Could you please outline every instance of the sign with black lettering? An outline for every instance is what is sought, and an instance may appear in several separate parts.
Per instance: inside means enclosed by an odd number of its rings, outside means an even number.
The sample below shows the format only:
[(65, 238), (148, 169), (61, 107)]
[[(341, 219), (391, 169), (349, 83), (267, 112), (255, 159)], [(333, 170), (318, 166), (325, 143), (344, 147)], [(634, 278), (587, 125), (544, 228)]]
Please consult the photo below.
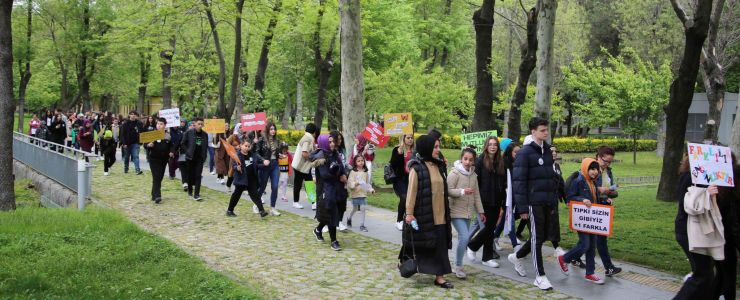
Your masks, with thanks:
[(581, 202), (571, 201), (569, 203), (570, 226), (571, 230), (610, 237), (612, 234), (612, 225), (614, 210), (613, 206), (606, 205), (592, 204), (590, 208)]

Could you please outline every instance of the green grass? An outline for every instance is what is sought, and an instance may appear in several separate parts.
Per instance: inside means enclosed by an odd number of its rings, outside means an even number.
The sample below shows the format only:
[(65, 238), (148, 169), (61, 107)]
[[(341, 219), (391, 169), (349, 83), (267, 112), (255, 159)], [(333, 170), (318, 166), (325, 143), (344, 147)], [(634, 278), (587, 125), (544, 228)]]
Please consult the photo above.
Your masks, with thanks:
[[(31, 114), (24, 114), (24, 119), (23, 130), (20, 132), (24, 132), (22, 133), (27, 134), (28, 128), (28, 122), (31, 120), (32, 116)], [(16, 111), (14, 114), (14, 120), (13, 131), (17, 131), (16, 130), (18, 127), (19, 117), (18, 119), (18, 114)]]
[(172, 243), (140, 229), (117, 212), (106, 209), (91, 207), (82, 212), (71, 209), (46, 209), (38, 207), (38, 195), (27, 189), (29, 182), (17, 182), (16, 187), (18, 202), (25, 203), (14, 212), (0, 214), (0, 295), (10, 299), (60, 298), (81, 299), (146, 299), (157, 298), (180, 299), (254, 299), (262, 297), (253, 289), (240, 285), (223, 275), (211, 270), (200, 260), (187, 254)]

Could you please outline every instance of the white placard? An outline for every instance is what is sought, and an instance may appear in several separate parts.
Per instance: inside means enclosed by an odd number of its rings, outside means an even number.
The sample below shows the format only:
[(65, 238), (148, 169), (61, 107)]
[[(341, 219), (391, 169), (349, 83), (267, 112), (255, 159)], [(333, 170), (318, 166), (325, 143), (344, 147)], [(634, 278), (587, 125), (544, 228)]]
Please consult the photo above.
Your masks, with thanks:
[(171, 109), (165, 109), (161, 110), (158, 112), (158, 116), (162, 118), (165, 118), (167, 122), (166, 126), (167, 128), (180, 126), (180, 113), (179, 108), (173, 108)]
[(611, 236), (612, 234), (613, 206), (594, 204), (589, 208), (581, 202), (573, 201), (569, 202), (570, 210), (570, 228), (575, 231), (606, 236)]
[(691, 170), (690, 171), (693, 184), (724, 186), (734, 187), (734, 176), (730, 148), (719, 146), (702, 144), (688, 143), (688, 156)]

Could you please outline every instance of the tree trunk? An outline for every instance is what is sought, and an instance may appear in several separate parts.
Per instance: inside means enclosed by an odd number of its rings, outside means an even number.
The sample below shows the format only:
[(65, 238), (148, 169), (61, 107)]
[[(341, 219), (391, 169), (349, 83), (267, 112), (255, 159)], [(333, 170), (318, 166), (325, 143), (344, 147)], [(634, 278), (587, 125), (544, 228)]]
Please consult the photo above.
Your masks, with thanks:
[(57, 44), (56, 36), (54, 26), (54, 21), (52, 20), (49, 24), (49, 28), (50, 34), (54, 48), (58, 66), (60, 70), (61, 79), (60, 80), (60, 101), (59, 105), (65, 110), (69, 108), (72, 104), (69, 98), (69, 89), (68, 74), (68, 70), (62, 58), (61, 53)]
[(304, 129), (303, 114), (303, 81), (299, 79), (296, 83), (296, 110), (294, 124), (295, 129), (300, 130)]
[(176, 37), (174, 34), (169, 37), (168, 42), (169, 46), (167, 49), (163, 49), (160, 53), (161, 62), (160, 66), (161, 70), (162, 82), (162, 108), (167, 109), (171, 108), (172, 102), (172, 91), (170, 83), (172, 72), (172, 63), (175, 52), (176, 42)]
[(292, 108), (292, 103), (291, 98), (289, 95), (285, 97), (285, 105), (283, 113), (281, 118), (282, 120), (282, 128), (286, 130), (290, 128), (290, 119)]
[[(361, 25), (361, 9), (360, 0), (340, 0), (340, 29), (341, 73), (340, 89), (342, 106), (342, 126), (346, 136), (353, 136), (363, 130), (366, 126), (364, 91), (363, 62)], [(354, 145), (354, 139), (345, 139), (347, 149), (353, 149)]]
[(657, 136), (656, 155), (660, 157), (663, 157), (665, 153), (666, 128), (665, 120), (665, 116), (664, 114), (660, 116), (658, 121), (657, 124), (656, 132), (657, 130)]
[(282, 0), (277, 0), (274, 5), (272, 15), (269, 21), (266, 34), (264, 38), (256, 73), (255, 74), (255, 82), (254, 89), (258, 98), (256, 110), (260, 111), (264, 109), (263, 104), (264, 97), (263, 92), (265, 84), (265, 77), (268, 65), (268, 56), (274, 34), (274, 30), (277, 24), (278, 18), (281, 8)]
[[(145, 99), (147, 90), (149, 74), (151, 67), (151, 55), (148, 51), (147, 53), (139, 52), (139, 61), (140, 81), (138, 89), (138, 99), (136, 109), (139, 113), (144, 111)], [(166, 81), (163, 75), (163, 86)], [(163, 88), (163, 90), (163, 96), (165, 93)]]
[(492, 32), (494, 21), (493, 15), (495, 3), (495, 0), (484, 0), (480, 9), (474, 12), (473, 18), (476, 40), (476, 80), (475, 109), (471, 127), (472, 132), (494, 129), (495, 125), (495, 120), (492, 112), (494, 95), (493, 94), (493, 86), (492, 75), (489, 70), (491, 62)]
[[(232, 117), (234, 120), (238, 120), (243, 111), (245, 99), (246, 98), (242, 90), (241, 85), (238, 89), (238, 97)], [(241, 65), (240, 70), (247, 70), (247, 61), (249, 46), (249, 39), (248, 37), (243, 48), (244, 50), (243, 57), (241, 60)], [(248, 81), (249, 77), (249, 73), (246, 71), (242, 72), (240, 71), (241, 82), (244, 86)]]
[(699, 67), (699, 62), (703, 44), (707, 36), (713, 0), (699, 1), (692, 20), (688, 19), (685, 12), (677, 0), (671, 0), (674, 10), (684, 26), (685, 42), (683, 57), (680, 63), (678, 75), (671, 85), (669, 102), (664, 108), (666, 115), (666, 147), (661, 174), (661, 178), (658, 188), (657, 199), (664, 201), (675, 201), (675, 192), (678, 181), (678, 169), (684, 150), (685, 135), (688, 113), (693, 97), (694, 89)]
[(521, 56), (521, 62), (519, 68), (519, 73), (515, 90), (511, 102), (508, 119), (508, 137), (517, 142), (520, 140), (521, 132), (521, 111), (520, 107), (525, 102), (526, 98), (527, 88), (530, 76), (536, 65), (537, 59), (536, 53), (538, 48), (537, 31), (538, 16), (536, 6), (527, 13), (527, 40), (520, 46)]
[(0, 169), (5, 170), (4, 172), (0, 172), (0, 211), (8, 211), (15, 210), (16, 206), (14, 188), (13, 161), (13, 140), (12, 133), (14, 120), (13, 115), (15, 106), (13, 96), (13, 64), (11, 14), (13, 4), (13, 0), (0, 0), (0, 154)]
[(209, 4), (208, 0), (202, 0), (202, 2), (205, 7), (206, 14), (211, 30), (215, 48), (219, 63), (218, 97), (217, 116), (223, 118), (228, 118), (226, 105), (225, 100), (225, 78), (226, 68), (224, 56), (221, 46), (219, 36), (217, 30), (217, 25), (212, 13), (210, 4)]
[(332, 58), (333, 50), (335, 44), (336, 34), (332, 37), (329, 49), (327, 50), (326, 57), (322, 58), (320, 46), (321, 46), (321, 38), (320, 36), (324, 12), (325, 12), (325, 0), (320, 0), (315, 32), (313, 36), (313, 43), (314, 57), (319, 86), (318, 84), (316, 110), (314, 116), (314, 124), (320, 129), (322, 126), (325, 112), (327, 87), (329, 77), (333, 68), (333, 62)]
[(241, 50), (242, 44), (241, 40), (242, 36), (242, 13), (244, 4), (244, 0), (239, 0), (236, 2), (237, 16), (235, 17), (234, 32), (235, 41), (234, 44), (234, 56), (230, 91), (229, 100), (224, 118), (229, 119), (232, 115), (234, 111), (241, 86), (240, 81), (240, 70), (242, 63)]
[(557, 1), (555, 0), (538, 0), (538, 24), (537, 37), (539, 45), (537, 52), (537, 77), (535, 107), (535, 115), (542, 118), (550, 119), (551, 107), (551, 97), (554, 78), (553, 73), (554, 69), (553, 54), (553, 50)]
[[(77, 67), (77, 72), (78, 90), (77, 99), (82, 102), (84, 112), (91, 110), (92, 105), (90, 95), (90, 80), (88, 72), (88, 59), (90, 54), (86, 47), (82, 47), (82, 48)], [(83, 8), (83, 15), (82, 40), (86, 41), (90, 40), (90, 0), (85, 0)]]
[[(27, 11), (26, 50), (22, 59), (19, 59), (19, 74), (20, 78), (18, 94), (18, 132), (24, 133), (23, 131), (25, 120), (24, 122), (25, 106), (25, 96), (27, 87), (31, 77), (30, 63), (31, 59), (31, 50), (32, 22), (32, 13), (33, 1), (28, 0)], [(24, 61), (24, 67), (21, 66), (21, 61)]]
[(722, 110), (724, 103), (724, 94), (726, 89), (724, 69), (719, 60), (717, 52), (724, 48), (717, 47), (718, 29), (724, 6), (726, 0), (718, 0), (714, 6), (710, 21), (708, 35), (704, 46), (702, 50), (702, 58), (700, 64), (700, 70), (707, 96), (709, 107), (708, 115), (704, 133), (704, 141), (718, 142), (718, 133), (721, 122)]

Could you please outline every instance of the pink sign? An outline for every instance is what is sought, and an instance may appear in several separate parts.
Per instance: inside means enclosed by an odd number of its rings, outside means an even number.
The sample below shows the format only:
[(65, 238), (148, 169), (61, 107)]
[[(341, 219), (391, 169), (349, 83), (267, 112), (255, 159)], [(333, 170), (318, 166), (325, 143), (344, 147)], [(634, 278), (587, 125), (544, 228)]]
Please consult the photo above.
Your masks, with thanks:
[(390, 139), (390, 137), (384, 135), (384, 128), (377, 123), (370, 121), (364, 131), (362, 132), (362, 136), (366, 138), (370, 142), (377, 145), (382, 149)]
[(257, 113), (252, 113), (244, 114), (240, 115), (241, 126), (241, 130), (244, 132), (250, 131), (263, 130), (266, 128), (266, 112), (259, 112)]

